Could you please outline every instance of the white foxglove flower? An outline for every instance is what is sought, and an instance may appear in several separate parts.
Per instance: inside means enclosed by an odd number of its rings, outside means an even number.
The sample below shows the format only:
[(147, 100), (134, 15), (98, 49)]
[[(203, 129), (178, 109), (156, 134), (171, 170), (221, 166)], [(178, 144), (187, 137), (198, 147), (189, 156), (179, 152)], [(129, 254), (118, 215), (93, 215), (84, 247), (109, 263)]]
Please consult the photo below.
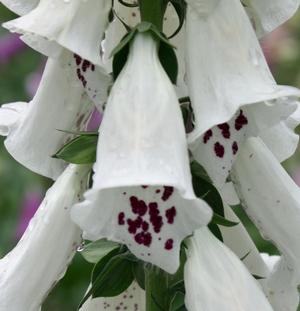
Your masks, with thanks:
[(126, 244), (137, 257), (157, 265), (173, 274), (179, 266), (179, 251), (181, 241), (199, 227), (207, 224), (211, 218), (211, 211), (205, 202), (196, 198), (192, 186), (184, 127), (178, 101), (173, 87), (158, 58), (156, 41), (148, 34), (138, 34), (133, 41), (127, 63), (113, 86), (99, 132), (99, 140), (93, 188), (85, 194), (85, 201), (73, 207), (72, 218), (87, 233), (87, 237), (95, 240), (103, 237)]
[(300, 236), (299, 226), (300, 218), (300, 190), (264, 143), (258, 138), (249, 138), (246, 142), (237, 159), (235, 164), (232, 176), (234, 180), (236, 190), (246, 211), (261, 231), (264, 237), (273, 241), (282, 253), (288, 268), (293, 274), (295, 279), (300, 284), (299, 258), (300, 254), (299, 240)]
[(264, 57), (251, 24), (239, 0), (188, 0), (186, 36), (187, 70), (188, 86), (195, 116), (195, 129), (189, 136), (190, 148), (195, 159), (204, 167), (217, 186), (224, 184), (239, 149), (247, 136), (255, 136), (261, 131), (276, 124), (293, 112), (296, 108), (289, 99), (300, 95), (299, 90), (288, 87), (278, 86), (271, 74)]
[[(259, 281), (267, 298), (275, 311), (296, 311), (299, 301), (299, 295), (297, 286), (297, 282), (293, 276), (293, 272), (289, 270), (284, 258), (279, 256), (271, 256), (267, 254), (260, 254), (251, 238), (241, 222), (239, 224), (233, 227), (220, 227), (225, 245), (229, 247), (239, 258), (242, 258), (243, 262), (251, 274), (261, 278)], [(231, 209), (225, 204), (225, 218), (235, 222), (240, 221)]]
[(12, 11), (19, 15), (23, 15), (26, 14), (35, 8), (39, 2), (39, 0), (1, 0), (1, 3), (11, 10)]
[(206, 228), (201, 228), (195, 232), (194, 236), (190, 240), (188, 244), (187, 257), (185, 268), (186, 306), (189, 311), (215, 311), (222, 310), (231, 311), (236, 310), (251, 311), (255, 310), (266, 311), (264, 310), (272, 311), (273, 310), (256, 281), (250, 274), (237, 256), (233, 253), (222, 243)]
[(299, 7), (300, 1), (298, 0), (241, 0), (246, 5), (246, 9), (248, 13), (250, 18), (254, 24), (255, 29), (259, 37), (261, 37), (270, 32), (285, 22), (295, 14)]
[(98, 311), (102, 310), (109, 311), (121, 310), (136, 311), (146, 311), (146, 305), (145, 292), (139, 286), (136, 282), (133, 282), (131, 286), (123, 293), (118, 296), (110, 298), (99, 298), (89, 299), (82, 307), (79, 311)]
[(81, 230), (70, 220), (70, 209), (72, 205), (80, 199), (85, 188), (89, 167), (85, 166), (69, 166), (61, 176), (47, 193), (45, 198), (29, 225), (26, 231), (18, 244), (10, 253), (0, 260), (0, 311), (38, 311), (43, 301), (51, 289), (63, 276), (77, 248), (81, 242)]
[(38, 90), (33, 100), (29, 103), (15, 103), (3, 105), (0, 111), (0, 134), (6, 136), (5, 145), (10, 154), (18, 161), (26, 167), (42, 175), (55, 179), (59, 176), (66, 166), (65, 162), (51, 157), (74, 135), (59, 130), (79, 131), (84, 129), (94, 106), (86, 96), (82, 85), (78, 83), (76, 75), (72, 73), (68, 66), (74, 56), (68, 55), (63, 67), (59, 61), (49, 59)]
[(270, 274), (265, 281), (265, 292), (269, 300), (273, 307), (274, 311), (294, 311), (298, 309), (299, 303), (299, 293), (298, 289), (299, 279), (295, 278), (293, 271), (289, 269), (289, 266), (284, 257), (274, 256), (269, 256), (265, 254), (263, 257), (265, 261), (269, 266)]
[(107, 26), (109, 12), (111, 8), (111, 1), (105, 0), (91, 0), (87, 1), (77, 0), (68, 1), (60, 0), (41, 0), (36, 8), (25, 15), (2, 25), (11, 31), (20, 33), (25, 35), (23, 40), (33, 48), (47, 56), (56, 57), (63, 53), (63, 49), (67, 49), (92, 63), (96, 65), (102, 65), (100, 54), (100, 47), (104, 32)]

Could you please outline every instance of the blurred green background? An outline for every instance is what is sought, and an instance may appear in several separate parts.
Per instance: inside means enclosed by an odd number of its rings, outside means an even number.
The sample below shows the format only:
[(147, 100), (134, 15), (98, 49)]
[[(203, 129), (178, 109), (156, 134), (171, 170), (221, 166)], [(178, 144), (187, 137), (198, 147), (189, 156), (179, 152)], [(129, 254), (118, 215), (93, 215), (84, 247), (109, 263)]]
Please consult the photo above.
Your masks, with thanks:
[[(51, 185), (51, 181), (36, 175), (25, 169), (11, 158), (3, 146), (4, 139), (0, 137), (0, 258), (10, 250), (16, 243), (33, 209), (37, 207), (37, 202), (43, 195), (46, 189)], [(45, 61), (42, 56), (11, 38), (5, 29), (0, 28), (0, 104), (16, 101), (29, 101), (38, 83)], [(300, 87), (300, 13), (288, 23), (267, 37), (262, 44), (272, 70), (279, 84), (293, 85)], [(46, 301), (43, 311), (57, 310), (74, 311), (88, 285), (91, 266), (83, 260), (78, 253), (75, 259), (63, 281), (57, 286)], [(300, 151), (297, 151), (294, 157), (286, 162), (285, 165), (289, 172), (300, 186)], [(260, 250), (274, 254), (276, 250), (272, 245), (262, 240), (258, 233), (247, 219), (243, 217)], [(0, 3), (0, 23), (16, 17)]]

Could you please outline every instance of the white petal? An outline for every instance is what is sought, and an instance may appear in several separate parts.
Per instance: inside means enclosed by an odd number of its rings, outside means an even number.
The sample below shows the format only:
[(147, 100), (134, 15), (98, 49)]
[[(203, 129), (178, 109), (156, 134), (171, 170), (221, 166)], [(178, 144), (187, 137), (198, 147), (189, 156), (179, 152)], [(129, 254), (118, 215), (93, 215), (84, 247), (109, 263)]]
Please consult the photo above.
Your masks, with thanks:
[(15, 102), (17, 103), (6, 104), (1, 106), (0, 113), (0, 135), (4, 136), (8, 136), (12, 129), (16, 125), (24, 112), (28, 108), (28, 104), (24, 102)]
[(199, 15), (192, 7), (188, 6), (186, 25), (186, 36), (187, 82), (195, 116), (195, 130), (190, 136), (191, 141), (197, 139), (208, 130), (217, 125), (229, 121), (242, 106), (292, 95), (300, 95), (298, 90), (283, 88), (277, 85), (271, 74), (252, 26), (239, 0), (221, 0), (211, 14), (204, 18)]
[[(284, 258), (277, 258), (280, 256), (271, 256), (271, 259), (269, 257), (268, 261), (272, 260), (277, 262), (271, 273), (269, 277), (266, 281), (266, 288), (268, 288), (267, 296), (275, 311), (294, 311), (298, 309), (299, 303), (299, 294), (298, 287), (299, 281), (295, 279), (295, 275), (289, 268), (289, 266)], [(274, 260), (272, 257), (275, 257)]]
[[(31, 47), (48, 56), (56, 56), (60, 55), (62, 51), (62, 47), (68, 49), (72, 52), (77, 54), (95, 64), (100, 65), (102, 64), (100, 56), (100, 47), (104, 32), (108, 22), (108, 15), (111, 8), (111, 1), (103, 0), (91, 0), (87, 1), (77, 0), (68, 1), (58, 0), (40, 0), (38, 6), (26, 15), (12, 21), (4, 23), (4, 27), (13, 32), (17, 32), (23, 34), (27, 34), (27, 42)], [(31, 39), (29, 43), (29, 36)]]
[(254, 26), (259, 37), (261, 37), (270, 32), (285, 22), (294, 15), (299, 7), (300, 1), (298, 0), (243, 0), (247, 6), (247, 10), (250, 17), (254, 21)]
[(79, 311), (99, 311), (103, 310), (108, 311), (122, 310), (135, 311), (146, 311), (145, 292), (140, 288), (135, 281), (126, 291), (118, 296), (110, 298), (97, 298), (88, 300)]
[(1, 0), (1, 3), (11, 10), (12, 11), (19, 15), (23, 15), (26, 14), (35, 8), (39, 2), (39, 0)]
[(300, 219), (300, 190), (280, 164), (273, 154), (259, 138), (251, 138), (247, 140), (236, 161), (233, 172), (233, 177), (236, 189), (243, 205), (246, 211), (261, 231), (264, 237), (271, 240), (275, 243), (286, 259), (290, 269), (299, 279), (300, 273), (299, 265), (300, 247), (299, 241), (300, 235), (300, 231), (299, 227)]
[(57, 181), (52, 188), (48, 191), (44, 200), (33, 218), (19, 243), (10, 253), (0, 260), (0, 311), (37, 311), (45, 298), (54, 285), (63, 277), (68, 265), (72, 259), (81, 240), (81, 230), (70, 220), (70, 207), (81, 197), (87, 179), (87, 175), (89, 168), (85, 166), (81, 167), (69, 166)]
[(241, 221), (227, 204), (224, 204), (224, 208), (225, 214), (226, 219), (240, 223), (233, 227), (226, 227), (220, 226), (220, 227), (225, 245), (231, 249), (240, 259), (244, 257), (243, 262), (251, 274), (256, 275), (262, 277), (269, 277), (269, 271), (268, 267), (263, 260), (260, 255), (255, 245)]
[(300, 121), (300, 106), (299, 102), (297, 103), (298, 107), (297, 110), (286, 120), (281, 122), (274, 126), (261, 132), (260, 136), (264, 142), (276, 157), (280, 163), (292, 156), (295, 152), (297, 148), (299, 140), (299, 136), (294, 132), (295, 128), (299, 125)]
[(59, 176), (66, 166), (65, 162), (51, 157), (73, 136), (58, 130), (83, 130), (93, 107), (84, 94), (84, 89), (68, 71), (69, 69), (62, 67), (58, 61), (49, 59), (38, 90), (33, 100), (23, 110), (19, 112), (19, 117), (17, 121), (9, 130), (9, 135), (5, 141), (5, 145), (7, 149), (14, 158), (26, 167), (42, 175), (55, 179)]
[[(285, 99), (277, 100), (245, 106), (236, 113), (232, 119), (227, 122), (218, 125), (207, 131), (198, 139), (190, 143), (190, 149), (194, 157), (205, 169), (217, 187), (221, 188), (224, 184), (226, 180), (239, 151), (242, 147), (245, 140), (250, 136), (256, 136), (261, 133), (268, 132), (268, 129), (273, 127), (281, 122), (289, 116), (297, 107), (293, 100)], [(288, 93), (291, 88), (287, 88)]]
[(186, 1), (201, 18), (205, 18), (210, 16), (214, 11), (220, 2), (220, 0), (186, 0)]
[(190, 239), (187, 252), (188, 258), (185, 268), (186, 306), (189, 311), (217, 311), (221, 310), (228, 311), (238, 310), (249, 311), (257, 310), (264, 311), (266, 310), (271, 311), (272, 308), (254, 278), (252, 277), (243, 264), (227, 247), (213, 236), (207, 228), (202, 228), (195, 232), (194, 237)]
[(86, 201), (73, 207), (72, 217), (91, 238), (96, 239), (104, 237), (126, 244), (136, 256), (161, 267), (170, 273), (174, 273), (178, 267), (180, 242), (197, 228), (208, 223), (211, 217), (211, 211), (204, 201), (196, 199), (192, 186), (184, 127), (178, 101), (174, 90), (158, 59), (156, 42), (148, 35), (137, 35), (132, 45), (128, 61), (113, 87), (108, 102), (100, 129), (97, 159), (94, 169), (95, 171), (93, 188), (85, 194)]

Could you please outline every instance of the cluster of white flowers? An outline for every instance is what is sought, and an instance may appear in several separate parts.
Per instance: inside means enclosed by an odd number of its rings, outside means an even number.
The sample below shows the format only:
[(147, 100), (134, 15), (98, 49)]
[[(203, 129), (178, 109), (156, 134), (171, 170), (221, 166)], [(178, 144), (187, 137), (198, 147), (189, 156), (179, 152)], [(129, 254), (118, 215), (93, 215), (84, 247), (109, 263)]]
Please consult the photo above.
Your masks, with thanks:
[[(136, 32), (131, 42), (126, 63), (114, 83), (111, 78), (112, 62), (109, 55), (127, 32), (121, 21), (132, 27), (140, 22), (138, 9), (125, 6), (114, 0), (114, 11), (119, 18), (110, 19), (112, 0), (2, 0), (1, 2), (21, 17), (5, 23), (4, 27), (19, 34), (26, 44), (49, 58), (38, 90), (32, 101), (4, 104), (0, 110), (0, 134), (6, 136), (5, 145), (9, 153), (28, 169), (56, 180), (17, 246), (0, 261), (0, 311), (38, 311), (50, 290), (63, 275), (83, 237), (89, 240), (107, 239), (125, 244), (137, 258), (157, 266), (170, 273), (175, 273), (180, 263), (179, 254), (182, 241), (187, 238), (187, 260), (184, 271), (186, 294), (185, 303), (188, 311), (251, 311), (255, 310), (296, 311), (299, 300), (297, 287), (300, 282), (300, 191), (280, 164), (294, 153), (299, 140), (293, 129), (300, 123), (299, 90), (291, 87), (276, 85), (257, 40), (291, 17), (299, 7), (299, 0), (186, 0), (186, 20), (181, 30), (170, 42), (176, 47), (179, 69), (176, 87), (172, 84), (161, 62), (158, 51), (158, 40), (149, 32)], [(190, 168), (191, 157), (203, 166), (223, 198), (226, 218), (240, 223), (230, 206), (240, 202), (266, 239), (272, 240), (281, 252), (281, 257), (272, 258), (260, 254), (241, 223), (233, 227), (220, 227), (225, 243), (220, 242), (207, 227), (212, 217), (212, 211), (208, 204), (194, 193)], [(100, 127), (92, 189), (86, 190), (91, 166), (68, 164), (51, 156), (74, 136), (73, 132), (85, 130), (92, 111), (95, 107), (105, 114)], [(145, 310), (145, 293), (134, 282), (123, 295), (113, 298), (99, 298), (87, 301), (81, 311), (114, 310), (127, 303), (127, 311)], [(178, 100), (189, 96), (194, 114), (194, 129), (187, 136)], [(168, 6), (165, 17), (164, 32), (169, 36), (177, 28), (178, 20), (173, 8)], [(261, 280), (255, 280), (252, 275), (261, 276)]]

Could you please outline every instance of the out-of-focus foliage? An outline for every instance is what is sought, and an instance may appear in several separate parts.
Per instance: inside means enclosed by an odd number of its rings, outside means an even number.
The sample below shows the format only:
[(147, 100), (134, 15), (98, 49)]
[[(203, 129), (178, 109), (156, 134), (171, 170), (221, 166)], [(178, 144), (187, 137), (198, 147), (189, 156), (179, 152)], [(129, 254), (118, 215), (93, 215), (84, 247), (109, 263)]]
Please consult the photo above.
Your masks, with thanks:
[[(22, 204), (27, 193), (33, 190), (44, 192), (51, 185), (51, 181), (30, 172), (24, 168), (8, 155), (3, 144), (4, 139), (0, 137), (0, 257), (7, 253), (17, 242), (16, 233), (20, 219)], [(272, 34), (264, 43), (265, 50), (273, 72), (279, 83), (300, 87), (300, 12), (284, 27)], [(27, 101), (31, 99), (28, 93), (28, 77), (37, 71), (42, 71), (45, 61), (43, 57), (25, 46), (7, 62), (0, 62), (0, 104), (16, 101)], [(83, 296), (88, 285), (91, 267), (78, 253), (64, 280), (60, 282), (46, 302), (43, 311), (52, 311), (56, 310), (73, 311)], [(262, 240), (257, 231), (244, 215), (243, 219), (260, 250), (274, 254), (276, 250), (268, 243)], [(298, 150), (294, 157), (285, 163), (290, 173), (300, 180), (300, 151)], [(0, 23), (16, 17), (0, 4)], [(0, 38), (9, 34), (5, 29), (0, 28)]]

